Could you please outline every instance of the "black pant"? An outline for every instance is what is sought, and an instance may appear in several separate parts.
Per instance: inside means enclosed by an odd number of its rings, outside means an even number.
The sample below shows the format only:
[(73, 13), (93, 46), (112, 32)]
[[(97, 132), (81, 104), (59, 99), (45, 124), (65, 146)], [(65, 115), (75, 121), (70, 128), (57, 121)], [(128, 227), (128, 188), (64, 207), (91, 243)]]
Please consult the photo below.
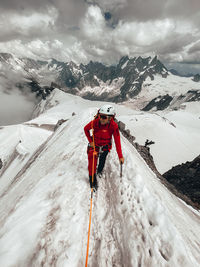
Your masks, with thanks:
[(97, 173), (101, 173), (104, 167), (106, 159), (107, 156), (109, 151), (107, 150), (105, 151), (102, 152), (104, 153), (100, 153), (99, 159), (98, 170), (97, 168)]
[[(101, 173), (104, 167), (107, 155), (109, 151), (107, 150), (105, 151), (102, 152), (104, 153), (100, 153), (99, 160), (98, 168), (97, 169), (97, 173)], [(92, 176), (89, 176), (90, 187), (92, 188), (92, 187), (96, 189), (97, 191), (98, 185), (96, 175), (96, 174), (95, 172), (93, 179), (93, 184), (92, 181)]]

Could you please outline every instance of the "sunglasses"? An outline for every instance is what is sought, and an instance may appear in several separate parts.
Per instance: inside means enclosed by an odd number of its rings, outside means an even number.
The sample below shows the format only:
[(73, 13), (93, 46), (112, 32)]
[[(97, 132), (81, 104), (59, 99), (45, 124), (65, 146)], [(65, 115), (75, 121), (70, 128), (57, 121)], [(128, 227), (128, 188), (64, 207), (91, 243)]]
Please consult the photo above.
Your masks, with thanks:
[(100, 118), (103, 119), (107, 119), (111, 117), (112, 116), (101, 115), (100, 113)]

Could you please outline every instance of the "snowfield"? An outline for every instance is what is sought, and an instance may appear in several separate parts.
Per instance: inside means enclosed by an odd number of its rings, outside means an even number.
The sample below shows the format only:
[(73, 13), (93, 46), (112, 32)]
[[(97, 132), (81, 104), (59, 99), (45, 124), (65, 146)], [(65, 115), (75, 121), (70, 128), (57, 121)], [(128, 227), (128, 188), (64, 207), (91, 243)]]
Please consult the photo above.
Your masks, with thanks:
[[(0, 157), (6, 163), (0, 171), (1, 176), (0, 207), (0, 266), (5, 267), (18, 266), (22, 267), (33, 266), (79, 267), (85, 264), (90, 201), (90, 192), (87, 167), (87, 140), (84, 134), (83, 127), (91, 120), (102, 103), (89, 101), (55, 90), (51, 96), (39, 106), (35, 112), (40, 116), (30, 121), (18, 126), (1, 127), (0, 132), (0, 143), (7, 142), (8, 151), (4, 148)], [(114, 146), (107, 160), (103, 177), (99, 181), (99, 189), (94, 195), (88, 266), (99, 267), (165, 266), (176, 267), (195, 267), (200, 265), (200, 255), (199, 251), (200, 243), (200, 217), (199, 212), (193, 209), (168, 191), (146, 164), (135, 149), (122, 135), (122, 146), (125, 162), (123, 169), (123, 177), (119, 178), (119, 163)], [(55, 132), (42, 128), (44, 124), (56, 124), (58, 119), (67, 119)], [(138, 113), (126, 107), (116, 105), (117, 112), (123, 117)], [(12, 160), (8, 157), (14, 152)], [(72, 111), (77, 114), (72, 116)], [(22, 142), (18, 143), (19, 137)]]
[[(178, 97), (185, 94), (190, 90), (200, 90), (200, 87), (198, 82), (194, 82), (190, 76), (190, 78), (186, 77), (180, 77), (169, 73), (169, 75), (165, 78), (158, 74), (154, 75), (154, 80), (151, 80), (149, 76), (143, 83), (141, 92), (133, 99), (128, 99), (130, 100), (126, 101), (126, 105), (135, 109), (139, 109), (140, 110), (144, 108), (151, 100), (159, 96), (163, 96), (168, 94), (174, 98), (171, 103), (171, 108), (177, 108), (179, 109), (181, 104), (181, 100), (177, 101), (177, 97)], [(186, 98), (185, 101), (187, 100)]]
[(148, 77), (143, 84), (143, 88), (139, 96), (145, 96), (145, 95), (152, 99), (153, 98), (162, 95), (168, 94), (172, 96), (184, 94), (188, 91), (190, 90), (194, 90), (195, 89), (199, 91), (200, 87), (198, 82), (194, 82), (191, 77), (181, 77), (168, 73), (170, 74), (166, 78), (162, 78), (162, 76), (158, 74), (154, 76), (154, 80), (152, 80)]
[[(198, 145), (200, 142), (200, 107), (199, 102), (189, 102), (185, 110), (156, 112), (140, 112), (136, 113), (132, 116), (128, 115), (124, 115), (120, 116), (120, 120), (126, 124), (132, 135), (136, 137), (136, 142), (143, 145), (147, 139), (156, 142), (149, 148), (154, 159), (155, 164), (158, 170), (162, 174), (172, 168), (172, 167), (187, 161), (191, 161), (200, 154), (200, 150)], [(192, 112), (194, 108), (195, 112)]]

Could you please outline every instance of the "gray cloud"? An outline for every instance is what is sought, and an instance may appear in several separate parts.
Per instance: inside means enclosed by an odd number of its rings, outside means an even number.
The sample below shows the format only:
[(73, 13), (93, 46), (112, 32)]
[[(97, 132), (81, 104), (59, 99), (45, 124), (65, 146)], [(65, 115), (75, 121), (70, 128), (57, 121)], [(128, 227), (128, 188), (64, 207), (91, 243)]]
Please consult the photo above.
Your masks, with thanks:
[(105, 11), (110, 11), (114, 16), (118, 16), (118, 19), (128, 21), (134, 21), (132, 20), (143, 21), (152, 20), (164, 18), (175, 18), (179, 17), (180, 18), (189, 19), (194, 18), (196, 14), (199, 15), (200, 4), (199, 0), (175, 0), (177, 1), (171, 0), (147, 0), (149, 1), (143, 0), (109, 0), (111, 1), (103, 0), (88, 0), (87, 3), (94, 3), (98, 5)]
[(122, 56), (126, 54), (130, 56), (158, 54), (160, 58), (168, 62), (199, 61), (200, 41), (200, 35), (199, 31), (200, 23), (200, 0), (156, 0), (134, 0), (75, 0), (37, 0), (33, 1), (21, 0), (16, 1), (12, 0), (1, 0), (0, 14), (0, 51), (16, 53), (18, 55), (26, 55), (43, 58), (52, 57), (65, 61), (72, 60), (85, 63), (91, 60), (97, 60), (108, 63), (114, 63)]
[(31, 116), (35, 106), (39, 100), (35, 98), (35, 94), (31, 92), (29, 88), (20, 89), (20, 90), (16, 87), (16, 83), (20, 82), (25, 81), (24, 75), (24, 71), (19, 69), (17, 72), (5, 64), (0, 67), (0, 98), (1, 102), (0, 107), (0, 126), (5, 125), (20, 123), (31, 119)]
[(198, 41), (198, 42), (191, 46), (189, 50), (188, 51), (189, 55), (191, 53), (200, 52), (200, 41)]
[(187, 20), (187, 19), (191, 19), (197, 14), (199, 14), (200, 4), (199, 0), (189, 0), (191, 1), (185, 0), (178, 0), (174, 1), (172, 0), (168, 0), (167, 2), (166, 9), (165, 14), (166, 12), (166, 16), (175, 17), (180, 17)]

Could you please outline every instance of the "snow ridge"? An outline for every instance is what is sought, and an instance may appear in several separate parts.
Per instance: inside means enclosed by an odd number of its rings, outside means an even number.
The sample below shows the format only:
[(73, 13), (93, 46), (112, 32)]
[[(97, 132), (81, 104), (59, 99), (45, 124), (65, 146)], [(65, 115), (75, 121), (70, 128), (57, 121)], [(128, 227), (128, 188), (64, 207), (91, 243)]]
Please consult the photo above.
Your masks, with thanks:
[[(41, 148), (37, 156), (30, 158), (27, 166), (19, 176), (14, 177), (12, 184), (1, 196), (0, 207), (0, 245), (1, 265), (7, 267), (15, 265), (24, 267), (29, 266), (84, 266), (86, 249), (90, 191), (88, 179), (86, 150), (87, 146), (87, 141), (83, 131), (84, 126), (96, 112), (96, 108), (91, 108), (70, 118), (60, 126)], [(198, 266), (200, 261), (198, 236), (200, 235), (199, 224), (200, 219), (199, 214), (187, 206), (168, 191), (159, 181), (140, 156), (133, 146), (122, 136), (122, 144), (124, 156), (126, 160), (123, 169), (123, 178), (119, 178), (119, 162), (114, 148), (108, 157), (103, 178), (99, 182), (99, 188), (94, 197), (93, 217), (89, 261), (90, 266), (98, 266), (103, 267), (120, 266)], [(11, 163), (9, 167), (11, 170), (16, 166)]]

